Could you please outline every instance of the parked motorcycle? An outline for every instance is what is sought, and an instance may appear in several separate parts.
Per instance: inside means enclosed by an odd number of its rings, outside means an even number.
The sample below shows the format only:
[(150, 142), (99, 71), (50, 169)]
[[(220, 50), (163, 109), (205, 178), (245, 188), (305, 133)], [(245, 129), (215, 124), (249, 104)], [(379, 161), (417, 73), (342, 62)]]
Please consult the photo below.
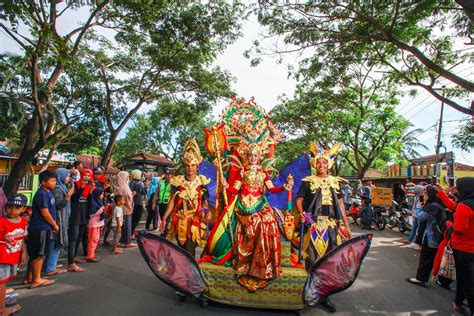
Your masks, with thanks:
[(402, 207), (395, 201), (393, 201), (393, 205), (389, 210), (388, 222), (387, 225), (390, 230), (398, 226), (399, 231), (403, 233), (404, 232), (412, 229), (412, 217), (411, 210)]
[[(379, 230), (384, 230), (387, 222), (385, 216), (388, 216), (385, 207), (377, 206), (373, 206), (372, 220), (372, 224)], [(347, 214), (347, 216), (353, 219), (354, 223), (360, 224), (359, 214), (361, 205), (361, 200), (357, 197), (352, 197), (352, 203), (353, 207)]]
[(372, 221), (376, 228), (381, 231), (385, 229), (386, 225), (386, 221), (384, 215), (382, 214), (386, 213), (385, 207), (381, 206), (374, 206), (373, 209)]

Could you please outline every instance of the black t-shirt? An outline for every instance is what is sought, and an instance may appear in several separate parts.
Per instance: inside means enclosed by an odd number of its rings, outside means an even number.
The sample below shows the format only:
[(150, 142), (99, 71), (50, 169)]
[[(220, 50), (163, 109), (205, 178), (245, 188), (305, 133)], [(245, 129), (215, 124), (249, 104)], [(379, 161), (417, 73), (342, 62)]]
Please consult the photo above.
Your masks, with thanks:
[[(297, 193), (297, 198), (303, 198), (303, 208), (304, 212), (309, 212), (313, 214), (316, 214), (324, 216), (329, 216), (331, 211), (330, 206), (322, 205), (319, 213), (316, 209), (318, 203), (317, 199), (321, 199), (321, 190), (317, 190), (313, 193), (310, 189), (310, 182), (304, 181), (303, 180)], [(342, 192), (336, 193), (332, 187), (330, 191), (333, 191), (335, 196), (337, 200), (335, 202), (336, 204), (338, 200), (342, 198)], [(334, 207), (334, 211), (336, 212), (337, 207)], [(340, 216), (335, 216), (338, 218)], [(316, 201), (312, 202), (316, 199)]]

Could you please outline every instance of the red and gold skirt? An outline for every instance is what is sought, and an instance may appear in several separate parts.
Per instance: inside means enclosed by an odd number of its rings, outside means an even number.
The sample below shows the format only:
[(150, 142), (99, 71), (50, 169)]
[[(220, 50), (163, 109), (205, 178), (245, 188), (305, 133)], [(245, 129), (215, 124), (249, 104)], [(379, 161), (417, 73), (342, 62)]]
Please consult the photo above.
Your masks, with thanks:
[(237, 251), (235, 251), (235, 255), (233, 263), (233, 267), (236, 273), (242, 275), (249, 275), (261, 279), (273, 279), (281, 276), (281, 251), (280, 236), (276, 220), (271, 207), (267, 204), (262, 209), (255, 213), (246, 215), (235, 213), (238, 219), (236, 229), (236, 242)]

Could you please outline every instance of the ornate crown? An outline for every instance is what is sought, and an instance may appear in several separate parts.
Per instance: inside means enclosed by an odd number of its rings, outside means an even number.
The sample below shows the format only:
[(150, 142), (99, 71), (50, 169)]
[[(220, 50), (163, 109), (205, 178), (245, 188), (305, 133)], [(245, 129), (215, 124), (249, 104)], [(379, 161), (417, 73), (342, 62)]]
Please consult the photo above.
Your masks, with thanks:
[(310, 166), (315, 167), (318, 159), (324, 159), (328, 161), (328, 167), (330, 170), (335, 161), (335, 159), (339, 151), (342, 146), (342, 143), (338, 143), (333, 146), (329, 151), (321, 148), (318, 148), (315, 142), (310, 142), (310, 151), (312, 155), (310, 159)]
[(199, 165), (202, 161), (202, 157), (201, 154), (200, 149), (197, 143), (194, 139), (188, 139), (184, 147), (182, 162), (186, 164), (195, 164)]
[(231, 102), (224, 110), (222, 114), (222, 121), (225, 125), (225, 130), (230, 149), (236, 149), (239, 156), (243, 158), (251, 151), (256, 152), (269, 158), (273, 157), (273, 152), (277, 143), (283, 138), (283, 134), (276, 128), (270, 120), (268, 115), (263, 108), (257, 105), (253, 97), (248, 102), (244, 99), (238, 99), (234, 97)]

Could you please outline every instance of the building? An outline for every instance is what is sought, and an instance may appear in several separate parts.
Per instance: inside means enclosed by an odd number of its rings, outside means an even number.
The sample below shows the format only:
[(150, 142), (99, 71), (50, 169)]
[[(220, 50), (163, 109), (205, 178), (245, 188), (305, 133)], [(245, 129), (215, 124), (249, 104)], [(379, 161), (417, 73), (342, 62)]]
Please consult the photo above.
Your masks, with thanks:
[[(77, 159), (78, 160), (82, 162), (84, 168), (90, 169), (94, 170), (93, 169), (102, 165), (100, 163), (101, 161), (101, 157), (96, 155), (88, 154), (81, 154), (76, 157)], [(105, 173), (109, 176), (113, 177), (117, 175), (120, 170), (116, 168), (115, 167), (115, 163), (113, 159), (111, 159), (109, 165), (106, 169)]]
[(163, 174), (166, 168), (171, 168), (175, 166), (175, 162), (163, 156), (146, 153), (140, 153), (133, 156), (124, 159), (124, 169), (129, 170), (138, 169), (144, 171), (155, 171), (159, 174)]

